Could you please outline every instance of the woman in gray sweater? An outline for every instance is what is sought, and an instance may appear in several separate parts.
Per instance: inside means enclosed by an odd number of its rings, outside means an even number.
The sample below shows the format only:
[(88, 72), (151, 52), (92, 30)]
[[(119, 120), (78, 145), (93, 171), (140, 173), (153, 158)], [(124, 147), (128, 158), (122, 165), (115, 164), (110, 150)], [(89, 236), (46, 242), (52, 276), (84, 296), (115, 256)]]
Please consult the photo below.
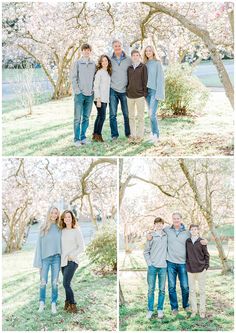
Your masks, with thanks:
[(51, 298), (51, 310), (54, 315), (57, 312), (56, 307), (58, 296), (58, 279), (60, 270), (61, 262), (61, 231), (59, 227), (60, 211), (55, 207), (51, 207), (48, 212), (47, 217), (45, 223), (41, 226), (37, 244), (35, 253), (34, 262), (33, 266), (39, 268), (40, 276), (40, 295), (39, 312), (43, 312), (45, 308), (46, 294), (46, 287), (48, 279), (48, 273), (51, 268), (51, 285), (52, 289)]
[(157, 59), (155, 51), (152, 46), (147, 46), (144, 51), (144, 63), (146, 64), (148, 72), (148, 83), (147, 81), (148, 94), (146, 100), (148, 107), (149, 114), (151, 127), (151, 140), (155, 145), (158, 141), (159, 137), (159, 128), (157, 118), (157, 112), (159, 101), (164, 100), (165, 98), (165, 85), (164, 74), (161, 62)]
[(97, 109), (97, 116), (95, 121), (94, 128), (93, 136), (92, 140), (96, 142), (104, 142), (102, 135), (102, 130), (103, 126), (106, 116), (106, 112), (107, 104), (109, 103), (110, 87), (112, 68), (111, 61), (107, 55), (102, 55), (99, 60), (97, 67), (97, 71), (95, 75), (94, 88), (94, 96), (95, 100), (94, 102)]

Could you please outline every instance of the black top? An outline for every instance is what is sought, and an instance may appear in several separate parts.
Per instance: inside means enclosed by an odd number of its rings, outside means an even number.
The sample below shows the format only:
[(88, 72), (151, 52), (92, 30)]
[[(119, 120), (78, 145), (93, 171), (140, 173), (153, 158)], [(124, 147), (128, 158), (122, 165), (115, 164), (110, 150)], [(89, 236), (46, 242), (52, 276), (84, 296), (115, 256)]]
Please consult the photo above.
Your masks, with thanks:
[(133, 65), (129, 66), (127, 71), (128, 77), (128, 81), (126, 93), (127, 93), (128, 98), (135, 98), (146, 97), (147, 95), (147, 83), (148, 77), (146, 64), (141, 63), (134, 69)]
[(202, 272), (204, 269), (208, 269), (209, 267), (209, 259), (210, 257), (206, 245), (202, 245), (200, 241), (203, 239), (199, 237), (194, 243), (194, 245), (190, 237), (186, 241), (186, 266), (187, 272), (194, 273)]

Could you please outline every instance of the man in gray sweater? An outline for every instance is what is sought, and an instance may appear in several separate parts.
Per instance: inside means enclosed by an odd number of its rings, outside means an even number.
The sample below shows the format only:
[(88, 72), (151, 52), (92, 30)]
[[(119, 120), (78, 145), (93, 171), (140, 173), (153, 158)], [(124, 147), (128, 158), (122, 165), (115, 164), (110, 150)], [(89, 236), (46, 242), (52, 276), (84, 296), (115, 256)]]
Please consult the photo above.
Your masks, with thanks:
[(117, 123), (117, 114), (118, 106), (119, 102), (120, 102), (123, 115), (124, 119), (124, 124), (125, 134), (127, 138), (130, 136), (130, 130), (128, 113), (128, 109), (126, 93), (126, 89), (128, 81), (128, 77), (127, 73), (128, 67), (132, 64), (130, 57), (126, 56), (125, 52), (122, 49), (122, 43), (118, 40), (114, 40), (112, 44), (113, 48), (113, 54), (111, 58), (112, 68), (111, 82), (110, 97), (110, 120), (111, 136), (113, 141), (117, 139), (119, 135)]
[(76, 147), (79, 147), (88, 143), (86, 139), (86, 132), (89, 125), (89, 119), (92, 108), (94, 96), (93, 91), (94, 78), (96, 69), (96, 64), (91, 58), (91, 46), (88, 44), (83, 44), (81, 48), (82, 53), (82, 57), (74, 63), (71, 75), (72, 79), (72, 86), (74, 94), (74, 142)]
[[(171, 227), (165, 227), (164, 231), (167, 235), (168, 242), (167, 245), (167, 264), (168, 286), (169, 296), (171, 308), (174, 315), (178, 315), (178, 301), (177, 296), (176, 289), (177, 275), (180, 283), (181, 292), (182, 296), (182, 305), (185, 311), (189, 311), (189, 289), (187, 272), (186, 267), (186, 241), (190, 236), (190, 232), (187, 230), (182, 222), (182, 216), (179, 212), (172, 213), (172, 221), (173, 223)], [(149, 234), (147, 236), (147, 240), (151, 240), (153, 235)], [(201, 240), (202, 246), (207, 244), (206, 240)]]
[(165, 295), (165, 289), (167, 266), (166, 260), (167, 252), (167, 235), (163, 230), (164, 224), (164, 220), (158, 216), (154, 221), (154, 229), (152, 233), (152, 240), (147, 240), (145, 247), (144, 253), (144, 257), (148, 266), (147, 280), (148, 282), (148, 306), (147, 319), (150, 319), (152, 317), (154, 309), (154, 299), (156, 280), (158, 275), (158, 283), (159, 289), (157, 309), (158, 313), (158, 318), (163, 318), (163, 311)]

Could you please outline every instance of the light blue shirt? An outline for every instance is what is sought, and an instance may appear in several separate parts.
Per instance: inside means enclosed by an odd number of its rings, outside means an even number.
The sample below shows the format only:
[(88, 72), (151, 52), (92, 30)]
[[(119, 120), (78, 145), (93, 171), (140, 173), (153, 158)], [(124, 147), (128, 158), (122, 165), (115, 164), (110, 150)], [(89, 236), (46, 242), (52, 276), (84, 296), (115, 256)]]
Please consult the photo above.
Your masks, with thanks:
[(153, 59), (152, 60), (148, 60), (146, 64), (148, 72), (148, 78), (147, 87), (156, 91), (155, 98), (158, 100), (164, 100), (165, 98), (165, 81), (163, 68), (160, 61)]
[(61, 254), (61, 231), (56, 224), (52, 224), (47, 234), (45, 235), (40, 234), (37, 242), (35, 254), (33, 266), (36, 267), (41, 268), (42, 266), (42, 260), (50, 256), (52, 256), (56, 254)]

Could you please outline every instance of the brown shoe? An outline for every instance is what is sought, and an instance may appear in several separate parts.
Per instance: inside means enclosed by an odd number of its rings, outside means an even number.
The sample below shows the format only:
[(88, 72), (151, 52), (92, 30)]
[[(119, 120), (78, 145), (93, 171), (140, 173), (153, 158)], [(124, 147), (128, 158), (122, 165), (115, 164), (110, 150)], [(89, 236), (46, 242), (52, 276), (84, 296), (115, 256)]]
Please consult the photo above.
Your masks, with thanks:
[(93, 134), (93, 136), (92, 140), (95, 142), (100, 142), (100, 136), (97, 134)]
[(78, 311), (76, 304), (69, 304), (69, 307), (67, 311), (71, 313), (77, 313)]
[(64, 310), (67, 311), (69, 307), (69, 305), (70, 305), (68, 301), (65, 301)]
[(99, 139), (100, 142), (104, 142), (102, 135), (98, 135)]

